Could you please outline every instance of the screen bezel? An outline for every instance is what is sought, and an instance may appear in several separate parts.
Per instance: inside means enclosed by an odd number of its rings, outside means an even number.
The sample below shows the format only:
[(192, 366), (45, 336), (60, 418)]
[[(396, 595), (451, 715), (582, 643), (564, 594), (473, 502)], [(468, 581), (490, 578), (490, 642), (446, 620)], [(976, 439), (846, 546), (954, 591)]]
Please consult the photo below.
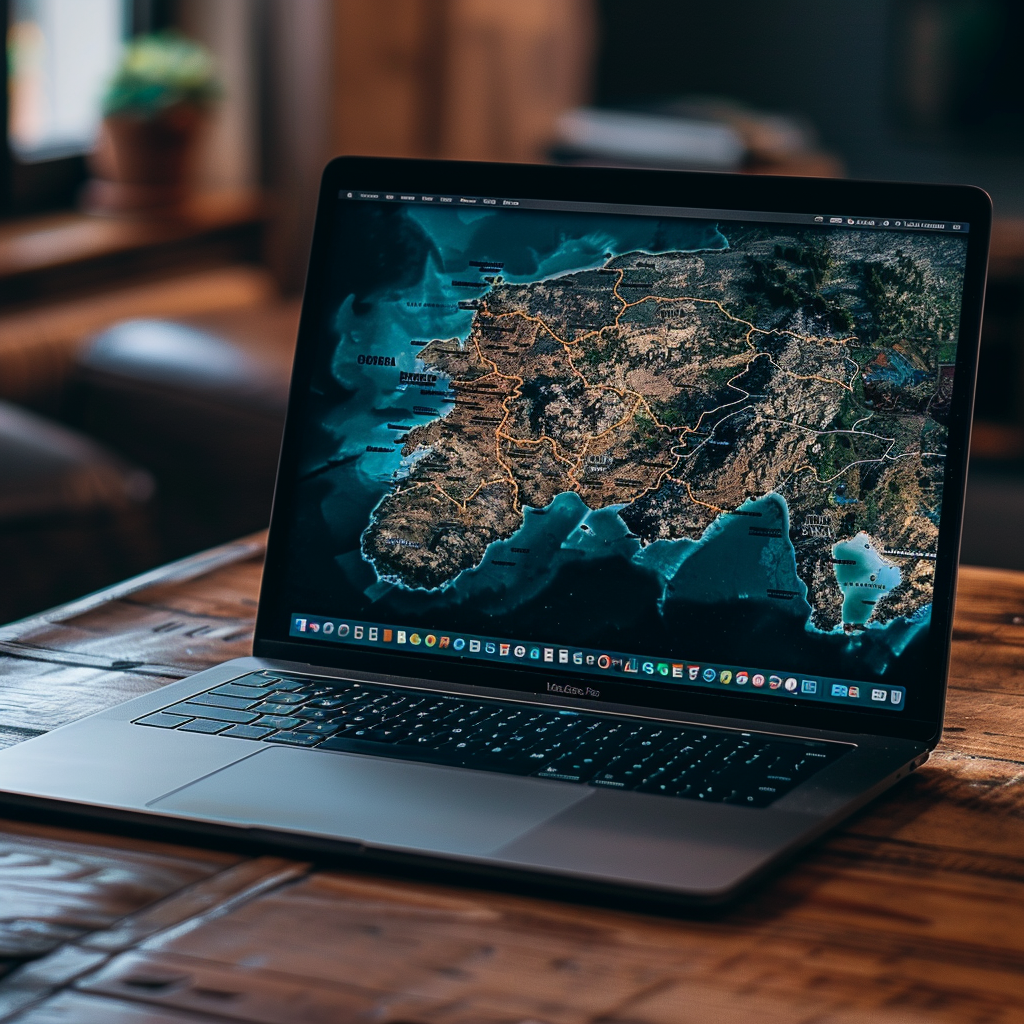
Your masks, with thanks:
[[(934, 744), (940, 736), (947, 678), (972, 413), (991, 224), (991, 200), (976, 187), (623, 169), (579, 168), (339, 156), (323, 172), (297, 344), (254, 640), (254, 655), (376, 673), (534, 693), (546, 693), (546, 679), (563, 685), (577, 678), (572, 672), (545, 673), (542, 666), (509, 668), (484, 662), (432, 659), (429, 654), (381, 652), (318, 641), (297, 642), (288, 638), (289, 614), (299, 611), (280, 604), (287, 561), (287, 534), (293, 511), (291, 487), (301, 447), (299, 410), (321, 336), (325, 289), (336, 221), (335, 208), (341, 187), (445, 194), (811, 214), (833, 212), (854, 216), (898, 215), (909, 219), (958, 220), (969, 224), (960, 330), (955, 369), (926, 675), (935, 682), (907, 681), (908, 705), (902, 712), (865, 711), (754, 693), (733, 696), (704, 690), (602, 681), (601, 700), (637, 707), (760, 721), (770, 724), (908, 738)], [(580, 682), (594, 684), (593, 676), (579, 675)]]

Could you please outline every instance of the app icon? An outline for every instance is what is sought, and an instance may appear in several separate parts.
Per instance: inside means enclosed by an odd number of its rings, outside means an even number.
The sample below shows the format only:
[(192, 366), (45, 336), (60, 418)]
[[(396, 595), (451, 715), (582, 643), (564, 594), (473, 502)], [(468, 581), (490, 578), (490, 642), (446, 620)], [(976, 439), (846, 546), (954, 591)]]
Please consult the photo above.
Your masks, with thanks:
[(383, 642), (388, 643), (392, 642), (393, 638), (393, 629), (384, 629), (382, 635)]
[(655, 669), (654, 662), (647, 661), (641, 664), (641, 671), (646, 674), (650, 675), (654, 673)]
[(899, 704), (902, 699), (902, 692), (898, 690), (892, 690), (890, 694), (890, 699), (893, 704)]
[(309, 625), (309, 630), (315, 633), (320, 630), (320, 625), (312, 621)]
[[(405, 631), (399, 629), (396, 634), (396, 641), (398, 644), (402, 644), (406, 643), (407, 636)], [(347, 626), (342, 626), (339, 630), (339, 634), (344, 630), (347, 634)]]
[(770, 676), (768, 681), (770, 689), (775, 690), (781, 686), (783, 681), (781, 677), (774, 674)]
[(325, 635), (331, 635), (334, 631), (334, 624), (330, 622), (326, 622), (323, 626), (323, 631)]
[(510, 644), (506, 643), (500, 643), (499, 650), (500, 656), (508, 656), (511, 648)]
[(684, 668), (683, 664), (673, 663), (672, 668), (672, 674), (673, 678), (682, 678)]
[(805, 680), (807, 679), (801, 681), (801, 689), (803, 693), (809, 694), (813, 694), (817, 692), (817, 681), (813, 680)]
[(364, 626), (355, 626), (353, 630), (353, 637), (358, 640), (363, 639), (364, 633)]
[(425, 645), (429, 647), (435, 646), (437, 642), (437, 637), (433, 634), (427, 634), (424, 639)]
[(485, 642), (485, 653), (490, 654), (496, 653), (496, 646), (494, 642)]
[(749, 676), (746, 671), (740, 670), (742, 671), (737, 672), (735, 679), (737, 685), (746, 685), (749, 680)]
[(523, 658), (526, 654), (526, 649), (524, 645), (516, 645), (513, 651), (514, 656), (518, 658)]
[(709, 667), (710, 668), (705, 668), (702, 674), (704, 681), (709, 682), (713, 682), (716, 678), (717, 674), (715, 670)]
[(452, 646), (454, 650), (461, 651), (465, 646), (466, 642), (463, 638), (459, 637), (453, 641)]
[(885, 702), (887, 698), (887, 691), (883, 689), (875, 688), (871, 690), (871, 700), (878, 702)]
[(569, 657), (569, 651), (561, 648), (558, 652), (558, 660), (560, 664), (568, 663)]
[(339, 637), (347, 637), (350, 632), (350, 627), (347, 623), (343, 623), (338, 626), (337, 630)]
[(295, 628), (301, 632), (305, 632), (307, 627), (307, 620), (302, 618), (297, 618), (295, 621)]
[(658, 673), (663, 676), (667, 676), (669, 673), (669, 665), (666, 663), (659, 663), (657, 667)]
[(784, 687), (789, 692), (796, 692), (798, 685), (797, 679), (793, 677), (789, 677), (785, 680)]
[(471, 653), (477, 653), (481, 651), (481, 642), (478, 640), (469, 640), (469, 649)]
[(538, 660), (540, 657), (540, 649), (535, 647), (530, 650), (530, 658), (533, 660)]
[(754, 674), (751, 681), (753, 686), (759, 688), (763, 687), (765, 683), (765, 678), (763, 674), (758, 673)]
[(722, 670), (719, 674), (719, 680), (722, 684), (727, 685), (732, 682), (733, 674), (731, 670)]
[(554, 649), (549, 648), (545, 648), (543, 660), (546, 662), (552, 662), (554, 657)]
[[(574, 664), (583, 664), (583, 656), (582, 652), (573, 652), (572, 659)], [(560, 662), (563, 660), (560, 656)]]
[(848, 686), (843, 684), (834, 683), (831, 687), (831, 696), (836, 697), (846, 697), (848, 693)]
[(858, 686), (849, 686), (848, 691), (848, 696), (852, 698), (859, 698), (860, 695)]
[(700, 673), (700, 666), (696, 665), (688, 665), (687, 670), (688, 676), (690, 680), (697, 680)]
[(378, 627), (370, 627), (368, 633), (368, 639), (371, 641), (377, 641), (378, 637)]
[(450, 638), (447, 636), (442, 636), (439, 641), (438, 645), (439, 649), (445, 648), (449, 647), (450, 643)]
[(409, 642), (414, 645), (419, 645), (421, 642), (421, 636), (417, 633), (411, 633), (409, 637)]
[(612, 663), (611, 659), (608, 655), (604, 654), (597, 658), (597, 664), (599, 668), (606, 670), (610, 668)]
[(637, 673), (638, 669), (638, 663), (636, 658), (628, 658), (623, 665), (623, 671), (629, 673)]
[(590, 666), (594, 666), (596, 660), (594, 655), (585, 655), (585, 661), (586, 665)]

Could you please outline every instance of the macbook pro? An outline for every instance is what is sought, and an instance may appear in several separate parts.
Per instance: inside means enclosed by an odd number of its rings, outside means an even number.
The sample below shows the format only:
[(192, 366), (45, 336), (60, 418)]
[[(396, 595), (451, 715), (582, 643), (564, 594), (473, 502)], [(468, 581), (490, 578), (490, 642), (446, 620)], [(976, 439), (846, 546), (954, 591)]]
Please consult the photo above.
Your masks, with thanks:
[(549, 885), (709, 904), (731, 897), (925, 761), (941, 733), (991, 211), (985, 193), (969, 187), (339, 157), (324, 172), (299, 335), (252, 657), (228, 662), (0, 753), (2, 800), (394, 862), (432, 863), (483, 878), (502, 874)]

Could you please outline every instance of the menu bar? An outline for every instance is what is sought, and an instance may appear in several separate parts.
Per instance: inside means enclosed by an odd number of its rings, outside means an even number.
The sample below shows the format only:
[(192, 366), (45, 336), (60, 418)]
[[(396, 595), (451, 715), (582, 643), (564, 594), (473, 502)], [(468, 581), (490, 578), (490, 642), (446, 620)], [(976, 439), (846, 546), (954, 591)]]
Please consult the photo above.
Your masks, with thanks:
[[(435, 630), (342, 619), (297, 613), (291, 616), (289, 636), (385, 650), (400, 650), (433, 656), (465, 658), (538, 668), (553, 672), (613, 679), (619, 682), (653, 682), (701, 687), (726, 692), (753, 692), (843, 705), (903, 710), (906, 691), (904, 687), (824, 677), (785, 671), (611, 652), (595, 649), (464, 634), (442, 634)], [(581, 697), (600, 696), (599, 689), (548, 680), (546, 691)]]
[(342, 189), (339, 193), (340, 199), (446, 207), (540, 210), (729, 221), (786, 223), (858, 230), (969, 233), (968, 222), (886, 216), (868, 217), (834, 213), (816, 214), (643, 205), (628, 203), (618, 204), (532, 199), (356, 189)]

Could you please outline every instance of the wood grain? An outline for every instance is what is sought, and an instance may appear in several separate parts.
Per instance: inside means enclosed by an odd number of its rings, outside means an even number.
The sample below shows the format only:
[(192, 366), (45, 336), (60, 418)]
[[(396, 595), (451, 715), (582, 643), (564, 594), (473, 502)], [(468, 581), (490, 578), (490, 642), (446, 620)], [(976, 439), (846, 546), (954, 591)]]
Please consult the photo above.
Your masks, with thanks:
[[(433, 1024), (748, 1022), (1020, 1022), (1024, 1014), (1024, 574), (966, 568), (961, 573), (945, 737), (929, 763), (731, 911), (711, 919), (659, 918), (511, 895), (356, 875), (273, 858), (250, 858), (11, 822), (0, 823), (0, 949), (10, 972), (0, 984), (0, 1017), (35, 1024), (200, 1021), (324, 1024), (352, 1020)], [(248, 650), (261, 564), (259, 537), (0, 631), (0, 742), (12, 742)]]

